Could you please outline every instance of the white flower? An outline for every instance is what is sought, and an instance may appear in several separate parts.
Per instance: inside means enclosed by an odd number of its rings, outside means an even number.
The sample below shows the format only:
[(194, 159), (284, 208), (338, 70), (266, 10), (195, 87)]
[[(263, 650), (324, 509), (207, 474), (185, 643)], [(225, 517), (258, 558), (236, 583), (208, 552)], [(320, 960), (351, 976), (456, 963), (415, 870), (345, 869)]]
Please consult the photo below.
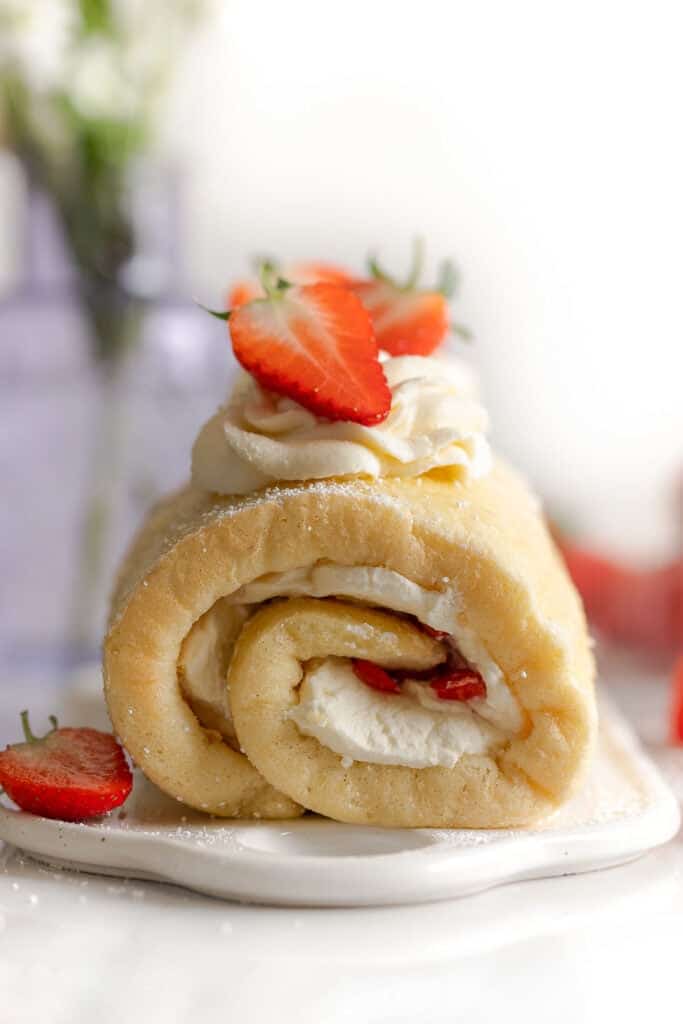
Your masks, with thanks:
[(135, 83), (128, 74), (120, 49), (115, 41), (98, 35), (87, 39), (73, 52), (69, 67), (68, 94), (75, 108), (84, 118), (126, 120), (135, 115), (143, 98), (139, 94)]
[(0, 71), (5, 67), (16, 70), (30, 88), (38, 92), (46, 92), (63, 85), (68, 54), (76, 21), (73, 0), (0, 0)]
[(111, 0), (114, 19), (119, 36), (123, 41), (128, 72), (140, 88), (152, 92), (158, 89), (173, 68), (189, 39), (189, 29), (199, 13), (208, 11), (211, 0), (174, 0), (173, 4), (165, 0)]
[(186, 32), (188, 27), (200, 13), (206, 12), (212, 5), (211, 0), (174, 0), (170, 3), (166, 0), (110, 0), (115, 23), (119, 31), (130, 39), (136, 39), (143, 35), (149, 36), (148, 42), (152, 42), (152, 36), (156, 37), (158, 45), (163, 46), (165, 36), (168, 45), (168, 33), (175, 35)]
[(147, 107), (173, 67), (178, 54), (186, 42), (192, 14), (200, 9), (202, 0), (175, 0), (170, 4), (165, 0), (110, 0), (114, 26), (113, 33), (91, 35), (73, 47), (65, 89), (77, 110), (85, 117), (127, 119), (138, 114)]

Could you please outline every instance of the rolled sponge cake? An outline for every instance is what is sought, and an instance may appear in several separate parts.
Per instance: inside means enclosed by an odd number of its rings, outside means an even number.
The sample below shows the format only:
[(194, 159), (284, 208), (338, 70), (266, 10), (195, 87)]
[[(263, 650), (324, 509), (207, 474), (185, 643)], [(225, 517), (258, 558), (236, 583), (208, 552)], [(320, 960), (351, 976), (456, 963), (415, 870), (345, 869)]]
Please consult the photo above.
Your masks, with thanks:
[[(574, 791), (589, 761), (596, 730), (593, 660), (582, 607), (546, 529), (535, 498), (515, 472), (499, 461), (484, 478), (464, 481), (444, 470), (410, 479), (331, 480), (276, 487), (239, 497), (220, 496), (188, 486), (153, 509), (124, 561), (115, 590), (104, 655), (105, 694), (114, 729), (145, 774), (166, 792), (189, 805), (223, 816), (294, 817), (307, 808), (343, 821), (403, 827), (499, 827), (532, 824), (558, 806)], [(418, 628), (425, 597), (452, 609), (449, 634), (476, 637), (478, 651), (496, 668), (519, 709), (519, 724), (487, 752), (462, 754), (452, 766), (417, 767), (346, 760), (312, 736), (303, 736), (291, 716), (308, 665), (327, 656), (370, 659), (389, 668), (428, 669), (444, 658), (442, 646)], [(382, 606), (374, 594), (318, 592), (270, 588), (275, 597), (234, 610), (235, 596), (259, 581), (285, 580), (327, 567), (377, 567), (406, 582), (401, 607)], [(204, 657), (189, 656), (199, 631), (208, 636), (213, 693), (194, 692), (188, 680)], [(422, 595), (413, 608), (410, 594)]]

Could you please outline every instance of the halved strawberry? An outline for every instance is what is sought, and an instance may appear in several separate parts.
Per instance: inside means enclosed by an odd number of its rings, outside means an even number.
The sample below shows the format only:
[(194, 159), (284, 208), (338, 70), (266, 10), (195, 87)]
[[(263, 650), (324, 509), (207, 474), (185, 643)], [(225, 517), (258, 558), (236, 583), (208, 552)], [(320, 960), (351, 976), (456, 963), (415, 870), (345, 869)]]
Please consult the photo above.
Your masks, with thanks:
[(352, 667), (354, 672), (359, 679), (368, 686), (380, 692), (395, 694), (401, 694), (401, 689), (399, 683), (385, 669), (373, 662), (361, 659), (356, 659), (352, 661)]
[[(439, 287), (432, 291), (417, 288), (422, 262), (421, 246), (416, 244), (412, 270), (406, 282), (401, 285), (385, 273), (374, 259), (368, 263), (372, 279), (355, 283), (352, 287), (371, 315), (379, 348), (395, 356), (407, 354), (428, 355), (436, 349), (453, 327), (450, 322), (447, 299), (453, 294), (455, 286), (455, 270), (448, 260), (442, 266)], [(456, 328), (462, 333), (467, 333), (461, 328)]]
[(124, 802), (132, 790), (132, 775), (122, 748), (113, 735), (89, 728), (58, 728), (56, 719), (51, 715), (52, 730), (40, 739), (32, 734), (28, 720), (28, 714), (25, 710), (21, 715), (26, 742), (8, 746), (0, 755), (0, 784), (12, 800), (22, 809), (41, 816), (68, 821), (76, 821), (106, 813)]
[[(324, 282), (344, 286), (350, 285), (354, 279), (348, 271), (335, 265), (321, 262), (305, 262), (283, 268), (282, 277), (295, 284), (306, 285)], [(257, 278), (241, 280), (231, 288), (228, 298), (231, 309), (257, 298), (265, 297), (265, 291)]]
[(330, 419), (351, 421), (370, 426), (383, 422), (391, 409), (391, 393), (378, 358), (378, 351), (369, 315), (358, 298), (348, 289), (325, 283), (295, 287), (280, 278), (273, 282), (273, 270), (266, 270), (262, 279), (268, 298), (251, 301), (227, 314), (235, 357), (265, 388), (293, 399), (317, 415)]

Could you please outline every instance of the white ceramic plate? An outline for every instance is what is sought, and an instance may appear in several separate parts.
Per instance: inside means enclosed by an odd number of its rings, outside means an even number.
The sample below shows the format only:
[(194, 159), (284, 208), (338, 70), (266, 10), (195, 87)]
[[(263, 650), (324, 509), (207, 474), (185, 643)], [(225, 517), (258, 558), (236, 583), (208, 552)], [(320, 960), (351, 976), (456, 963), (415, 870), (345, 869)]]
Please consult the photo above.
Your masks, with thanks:
[(197, 814), (164, 796), (139, 775), (126, 807), (106, 818), (83, 824), (57, 823), (0, 805), (0, 839), (52, 864), (98, 873), (171, 882), (224, 899), (292, 906), (358, 906), (411, 903), (453, 898), (514, 881), (583, 872), (623, 863), (669, 840), (679, 830), (679, 805), (627, 727), (611, 708), (602, 708), (600, 740), (594, 767), (582, 792), (551, 819), (533, 830), (393, 830), (339, 824), (314, 816), (283, 823), (231, 823)]

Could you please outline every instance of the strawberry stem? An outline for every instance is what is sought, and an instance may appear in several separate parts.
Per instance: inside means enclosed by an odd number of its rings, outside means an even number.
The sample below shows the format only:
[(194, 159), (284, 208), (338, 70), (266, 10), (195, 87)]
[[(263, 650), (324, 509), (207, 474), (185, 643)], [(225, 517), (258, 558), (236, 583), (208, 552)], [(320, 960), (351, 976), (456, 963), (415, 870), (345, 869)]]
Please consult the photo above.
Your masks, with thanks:
[(449, 325), (451, 332), (459, 337), (466, 342), (473, 342), (474, 337), (470, 329), (463, 325), (453, 322)]
[(268, 299), (279, 297), (288, 289), (292, 287), (292, 283), (280, 276), (277, 268), (271, 261), (265, 261), (261, 264), (260, 273), (260, 277), (261, 283)]
[(263, 266), (267, 264), (274, 267), (277, 266), (277, 261), (272, 256), (265, 253), (258, 254), (253, 254), (249, 260), (252, 272), (256, 275), (260, 277)]
[(459, 275), (454, 263), (450, 260), (444, 260), (440, 265), (437, 289), (446, 299), (451, 299), (455, 294), (459, 284)]
[(23, 710), (20, 715), (24, 735), (26, 742), (37, 742), (39, 738), (34, 735), (30, 727), (28, 710)]
[(415, 237), (413, 244), (413, 256), (409, 275), (404, 285), (399, 285), (397, 281), (382, 269), (376, 256), (369, 256), (367, 263), (369, 273), (375, 279), (391, 285), (401, 291), (409, 291), (414, 289), (421, 274), (422, 270), (424, 254), (424, 247), (423, 240), (419, 237)]
[[(30, 726), (28, 710), (23, 710), (20, 715), (25, 741), (29, 743), (33, 743), (38, 742), (46, 737), (39, 737), (33, 734)], [(50, 714), (49, 719), (52, 727), (46, 735), (48, 735), (53, 732), (58, 728), (58, 722), (56, 716)]]
[(385, 282), (395, 286), (395, 281), (381, 268), (376, 256), (368, 256), (367, 264), (369, 273), (373, 279)]
[(416, 236), (413, 241), (413, 254), (411, 270), (403, 289), (408, 292), (416, 287), (422, 273), (424, 258), (424, 239), (420, 236)]
[(231, 315), (231, 311), (219, 311), (213, 310), (209, 308), (198, 302), (195, 303), (203, 310), (208, 313), (212, 316), (220, 320), (225, 321), (229, 320)]
[[(368, 256), (367, 265), (369, 274), (374, 279), (390, 285), (400, 291), (407, 292), (415, 291), (422, 274), (424, 259), (424, 243), (421, 236), (416, 236), (413, 242), (413, 255), (410, 273), (405, 283), (401, 285), (384, 270), (375, 255)], [(448, 300), (454, 296), (459, 286), (460, 276), (457, 268), (453, 261), (448, 259), (441, 262), (435, 291), (440, 293)], [(466, 340), (471, 340), (472, 336), (469, 330), (457, 324), (452, 324), (451, 330)]]
[(259, 277), (264, 290), (267, 292), (273, 288), (273, 281), (277, 273), (275, 265), (268, 260), (264, 260), (261, 264), (259, 270)]

